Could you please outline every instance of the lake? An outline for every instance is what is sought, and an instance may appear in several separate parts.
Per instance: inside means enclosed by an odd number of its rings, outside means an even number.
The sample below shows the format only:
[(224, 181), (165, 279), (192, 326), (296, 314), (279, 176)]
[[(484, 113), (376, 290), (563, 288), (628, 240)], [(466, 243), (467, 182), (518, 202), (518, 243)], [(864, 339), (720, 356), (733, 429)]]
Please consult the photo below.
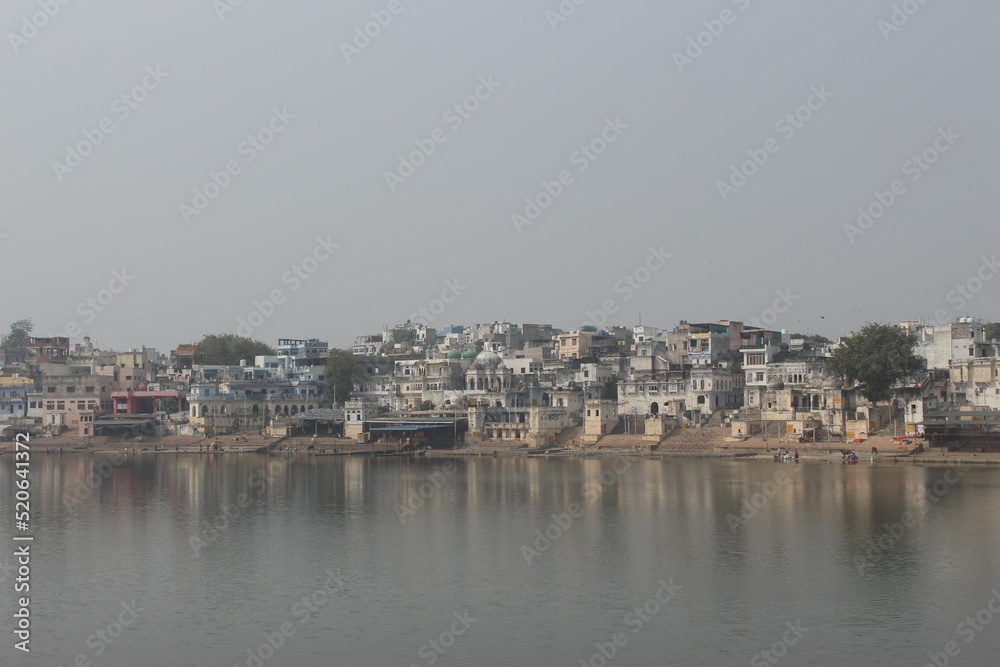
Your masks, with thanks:
[(14, 512), (14, 456), (0, 455), (0, 514), (8, 519), (0, 565), (0, 610), (6, 620), (0, 665), (202, 666), (341, 665), (800, 665), (995, 664), (1000, 645), (1000, 520), (1000, 469), (898, 465), (782, 464), (761, 461), (499, 458), (270, 457), (254, 454), (145, 454), (111, 457), (33, 454), (31, 466), (31, 654), (15, 651), (11, 625), (17, 606)]

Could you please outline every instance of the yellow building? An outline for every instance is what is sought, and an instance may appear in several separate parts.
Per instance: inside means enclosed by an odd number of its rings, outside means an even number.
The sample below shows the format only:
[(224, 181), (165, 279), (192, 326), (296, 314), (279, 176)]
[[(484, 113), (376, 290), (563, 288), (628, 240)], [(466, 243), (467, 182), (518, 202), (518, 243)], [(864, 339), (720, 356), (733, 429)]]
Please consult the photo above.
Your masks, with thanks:
[(559, 335), (559, 359), (571, 359), (589, 356), (593, 343), (594, 334), (591, 332), (573, 332)]
[(29, 378), (17, 376), (9, 377), (3, 376), (5, 377), (0, 377), (0, 386), (19, 386), (32, 385), (33, 381)]

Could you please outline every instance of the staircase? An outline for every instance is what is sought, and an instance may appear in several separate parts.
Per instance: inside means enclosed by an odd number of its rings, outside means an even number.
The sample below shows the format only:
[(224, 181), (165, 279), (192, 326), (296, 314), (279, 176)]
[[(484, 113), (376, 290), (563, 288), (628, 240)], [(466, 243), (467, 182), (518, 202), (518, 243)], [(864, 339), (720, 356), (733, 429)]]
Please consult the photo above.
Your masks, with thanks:
[(574, 426), (565, 428), (557, 435), (553, 444), (555, 446), (580, 446), (584, 430), (582, 426)]

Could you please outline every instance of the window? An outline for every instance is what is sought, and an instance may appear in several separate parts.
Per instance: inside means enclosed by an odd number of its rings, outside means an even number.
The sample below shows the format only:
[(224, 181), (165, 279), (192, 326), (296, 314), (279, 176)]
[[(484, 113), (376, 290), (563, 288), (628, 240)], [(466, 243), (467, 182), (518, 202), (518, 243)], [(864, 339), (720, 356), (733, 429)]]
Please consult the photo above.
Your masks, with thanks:
[(75, 393), (76, 387), (74, 386), (67, 386), (66, 389), (66, 393)]
[(54, 386), (50, 386), (46, 388), (47, 393), (55, 393), (56, 391), (56, 387)]
[(93, 393), (94, 391), (94, 386), (86, 386), (85, 388), (85, 392), (88, 393)]

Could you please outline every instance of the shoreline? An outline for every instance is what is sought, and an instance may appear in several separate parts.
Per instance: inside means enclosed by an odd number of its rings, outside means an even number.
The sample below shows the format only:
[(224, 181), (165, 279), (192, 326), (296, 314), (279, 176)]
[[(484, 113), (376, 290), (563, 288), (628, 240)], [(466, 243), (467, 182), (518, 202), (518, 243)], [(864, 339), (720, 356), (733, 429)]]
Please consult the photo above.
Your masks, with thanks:
[[(259, 448), (275, 443), (278, 439), (247, 438), (247, 442), (218, 442), (224, 449), (216, 451), (207, 448), (216, 441), (172, 443), (169, 436), (147, 442), (114, 444), (106, 443), (101, 444), (49, 438), (32, 440), (34, 455), (104, 455), (125, 454), (131, 456), (175, 454), (229, 455), (234, 454), (251, 454), (288, 457), (364, 456), (380, 458), (403, 458), (418, 457), (417, 452), (402, 452), (342, 439), (320, 438), (316, 439), (313, 452), (308, 450), (311, 439), (282, 440), (292, 451), (257, 452)], [(422, 453), (428, 458), (521, 458), (572, 459), (632, 458), (652, 460), (707, 460), (763, 462), (781, 464), (787, 463), (773, 460), (775, 449), (760, 442), (757, 446), (724, 444), (638, 451), (633, 447), (558, 447), (536, 450), (485, 445), (452, 449), (430, 449)], [(934, 451), (911, 455), (906, 450), (880, 451), (874, 457), (863, 449), (866, 443), (853, 445), (859, 456), (858, 466), (887, 465), (1000, 465), (1000, 452), (956, 452)], [(837, 443), (819, 443), (798, 445), (801, 464), (843, 464), (840, 458), (840, 449), (851, 449), (852, 445)], [(0, 448), (0, 456), (14, 452), (13, 443), (4, 443)], [(796, 447), (781, 446), (794, 453)]]

